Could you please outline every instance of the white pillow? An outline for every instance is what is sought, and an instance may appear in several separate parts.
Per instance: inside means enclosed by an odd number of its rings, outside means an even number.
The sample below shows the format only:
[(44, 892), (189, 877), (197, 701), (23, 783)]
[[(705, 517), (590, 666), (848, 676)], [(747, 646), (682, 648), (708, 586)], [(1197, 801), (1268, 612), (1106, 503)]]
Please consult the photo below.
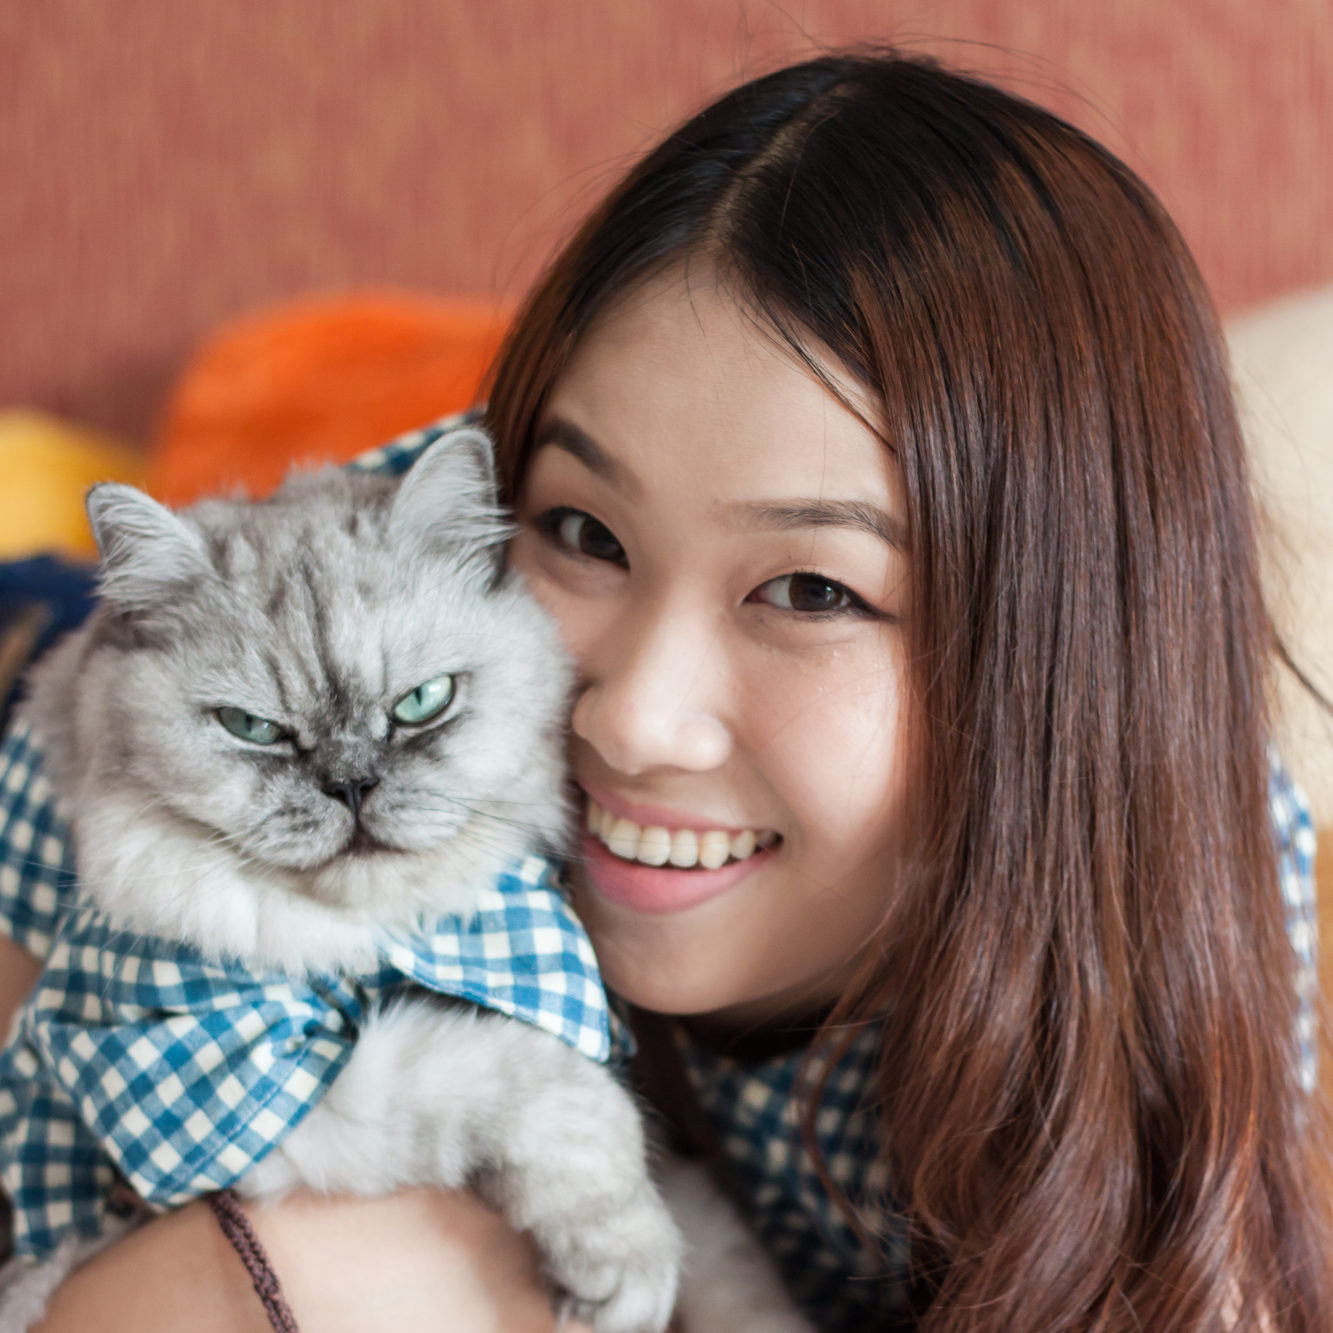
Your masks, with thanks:
[[(1230, 322), (1227, 330), (1239, 403), (1250, 450), (1260, 516), (1266, 587), (1275, 619), (1293, 658), (1328, 698), (1333, 699), (1333, 285), (1281, 299)], [(1333, 823), (1333, 719), (1285, 670), (1279, 680), (1279, 745), (1284, 758), (1309, 795), (1316, 824), (1326, 828)]]

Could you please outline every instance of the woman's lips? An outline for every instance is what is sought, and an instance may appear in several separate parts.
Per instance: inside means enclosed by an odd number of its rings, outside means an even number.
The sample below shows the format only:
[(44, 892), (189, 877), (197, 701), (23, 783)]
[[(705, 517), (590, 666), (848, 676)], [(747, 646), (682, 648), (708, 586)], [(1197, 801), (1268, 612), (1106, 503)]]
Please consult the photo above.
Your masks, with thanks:
[(656, 867), (618, 857), (597, 838), (584, 830), (580, 843), (584, 874), (591, 890), (609, 902), (636, 912), (658, 915), (684, 911), (721, 895), (766, 864), (776, 847), (757, 850), (749, 856), (714, 869), (695, 868), (682, 870), (670, 866)]
[(585, 818), (589, 801), (593, 802), (617, 816), (629, 819), (643, 827), (660, 825), (672, 830), (688, 828), (698, 831), (718, 829), (734, 833), (742, 832), (742, 826), (731, 820), (716, 821), (698, 814), (685, 814), (673, 808), (652, 805), (630, 800), (611, 790), (579, 781), (571, 785), (572, 800)]

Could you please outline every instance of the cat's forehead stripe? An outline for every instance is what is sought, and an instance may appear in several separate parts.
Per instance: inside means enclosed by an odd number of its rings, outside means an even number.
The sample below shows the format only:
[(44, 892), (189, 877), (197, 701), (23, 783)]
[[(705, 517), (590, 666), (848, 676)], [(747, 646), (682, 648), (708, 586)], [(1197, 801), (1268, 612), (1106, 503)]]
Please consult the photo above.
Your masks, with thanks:
[(326, 548), (313, 547), (301, 552), (292, 563), (291, 587), (284, 603), (283, 631), (293, 659), (303, 676), (307, 707), (315, 709), (314, 726), (319, 732), (338, 733), (357, 723), (358, 716), (383, 710), (389, 647), (370, 627), (377, 618), (374, 607), (358, 603), (347, 577), (352, 571), (340, 568), (335, 560), (317, 558), (313, 551), (329, 554)]
[(305, 589), (305, 613), (310, 632), (315, 669), (312, 673), (312, 692), (322, 699), (328, 711), (338, 716), (346, 715), (348, 701), (341, 672), (335, 659), (330, 640), (330, 589), (320, 588), (311, 557), (303, 552), (297, 562), (297, 569)]
[(325, 679), (330, 682), (338, 675), (329, 640), (329, 590), (318, 587), (313, 563), (308, 555), (303, 554), (298, 561), (298, 570), (305, 584), (307, 596), (307, 612), (312, 633), (315, 655)]
[(357, 509), (363, 498), (336, 494), (316, 503), (310, 495), (286, 504), (218, 508), (201, 515), (212, 562), (231, 587), (230, 597), (198, 605), (201, 633), (214, 624), (234, 640), (228, 657), (250, 656), (252, 699), (313, 740), (364, 727), (372, 717), (387, 720), (390, 697), (441, 671), (458, 669), (452, 653), (426, 646), (437, 639), (430, 626), (445, 620), (435, 578), (409, 575), (386, 527), (389, 496), (375, 495), (372, 509)]
[(271, 652), (265, 652), (263, 656), (263, 662), (275, 689), (278, 702), (284, 715), (291, 715), (293, 708), (293, 701), (291, 693), (284, 680), (280, 664), (276, 656)]

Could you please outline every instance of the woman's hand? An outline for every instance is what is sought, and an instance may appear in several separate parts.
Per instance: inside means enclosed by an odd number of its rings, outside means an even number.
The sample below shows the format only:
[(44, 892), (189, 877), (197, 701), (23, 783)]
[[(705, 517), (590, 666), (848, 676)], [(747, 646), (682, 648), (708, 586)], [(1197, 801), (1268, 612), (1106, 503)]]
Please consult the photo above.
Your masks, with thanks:
[[(300, 1327), (310, 1333), (372, 1333), (446, 1326), (456, 1333), (554, 1333), (555, 1322), (531, 1244), (471, 1195), (422, 1189), (378, 1199), (324, 1198), (302, 1193), (274, 1205), (245, 1204)], [(37, 1333), (82, 1333), (92, 1327), (112, 1333), (264, 1333), (270, 1323), (244, 1269), (206, 1205), (197, 1203), (149, 1223), (78, 1269), (60, 1289)]]

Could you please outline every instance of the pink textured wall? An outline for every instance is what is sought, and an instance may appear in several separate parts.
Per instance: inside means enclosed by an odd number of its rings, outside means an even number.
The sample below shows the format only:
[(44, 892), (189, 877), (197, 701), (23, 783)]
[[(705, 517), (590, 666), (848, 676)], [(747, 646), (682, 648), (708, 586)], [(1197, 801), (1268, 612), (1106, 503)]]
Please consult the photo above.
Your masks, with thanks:
[(313, 288), (382, 284), (501, 296), (517, 294), (565, 229), (634, 153), (680, 116), (738, 77), (822, 45), (862, 38), (896, 39), (995, 75), (1089, 127), (1146, 175), (1178, 217), (1225, 309), (1333, 276), (1333, 5), (1324, 0), (935, 0), (660, 0), (383, 0), (363, 4), (308, 0), (7, 0), (0, 8), (0, 403), (33, 403), (136, 434), (146, 432), (163, 388), (193, 341), (219, 319), (261, 302)]

